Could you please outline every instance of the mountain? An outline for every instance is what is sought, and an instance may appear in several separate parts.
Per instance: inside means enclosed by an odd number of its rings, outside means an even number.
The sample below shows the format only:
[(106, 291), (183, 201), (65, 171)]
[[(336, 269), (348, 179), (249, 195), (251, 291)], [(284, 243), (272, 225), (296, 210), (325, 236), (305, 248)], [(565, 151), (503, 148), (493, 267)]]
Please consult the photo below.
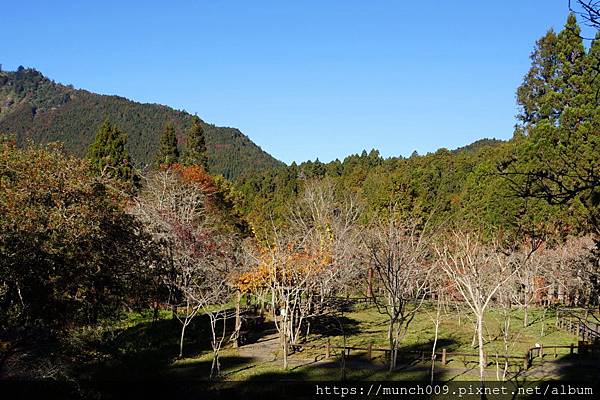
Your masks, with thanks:
[[(128, 145), (131, 156), (138, 165), (146, 165), (152, 162), (163, 126), (168, 121), (173, 122), (181, 149), (185, 142), (185, 135), (191, 123), (191, 114), (158, 104), (138, 103), (119, 96), (101, 95), (54, 82), (34, 69), (19, 67), (17, 71), (0, 72), (0, 133), (15, 135), (20, 146), (30, 139), (37, 143), (57, 141), (63, 142), (66, 149), (82, 157), (94, 137), (98, 127), (107, 118), (128, 135)], [(284, 165), (263, 150), (236, 128), (219, 127), (203, 122), (209, 156), (209, 168), (212, 173), (221, 174), (228, 178), (234, 178), (243, 173), (256, 172)]]
[(505, 142), (505, 141), (493, 138), (483, 138), (464, 146), (451, 150), (454, 153), (462, 153), (460, 152), (475, 153), (480, 150), (485, 148), (498, 146)]

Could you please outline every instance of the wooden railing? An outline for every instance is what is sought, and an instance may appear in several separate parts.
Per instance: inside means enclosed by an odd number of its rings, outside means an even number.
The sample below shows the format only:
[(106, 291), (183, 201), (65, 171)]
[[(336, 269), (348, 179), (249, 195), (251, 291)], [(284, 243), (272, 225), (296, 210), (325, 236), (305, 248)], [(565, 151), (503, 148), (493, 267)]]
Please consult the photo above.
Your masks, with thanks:
[[(497, 360), (517, 360), (524, 370), (529, 369), (532, 365), (535, 358), (543, 359), (544, 357), (552, 355), (554, 359), (558, 357), (557, 349), (568, 349), (569, 355), (585, 353), (591, 348), (593, 353), (594, 346), (589, 346), (583, 343), (577, 345), (573, 344), (568, 345), (546, 346), (533, 347), (529, 348), (523, 356), (491, 354), (491, 358)], [(354, 346), (339, 346), (331, 345), (329, 341), (324, 345), (298, 345), (292, 346), (295, 351), (312, 350), (316, 350), (320, 353), (315, 359), (316, 362), (321, 354), (327, 359), (337, 356), (349, 357), (352, 352), (360, 352), (365, 354), (368, 360), (374, 359), (374, 353), (382, 353), (389, 361), (390, 349), (381, 347), (374, 347), (372, 343), (366, 347)], [(466, 364), (468, 358), (474, 358), (479, 359), (479, 353), (451, 352), (443, 348), (435, 352), (435, 359), (440, 360), (442, 366), (447, 365), (449, 360), (453, 358), (460, 358)], [(418, 350), (404, 350), (400, 349), (397, 353), (401, 356), (411, 355), (415, 360), (423, 362), (432, 358), (432, 352), (426, 349)], [(490, 355), (486, 353), (484, 356), (484, 363), (488, 365)]]
[(575, 335), (583, 341), (592, 343), (600, 340), (600, 323), (586, 320), (586, 319), (574, 313), (565, 313), (564, 310), (562, 315), (558, 314), (557, 317), (557, 328), (567, 331)]

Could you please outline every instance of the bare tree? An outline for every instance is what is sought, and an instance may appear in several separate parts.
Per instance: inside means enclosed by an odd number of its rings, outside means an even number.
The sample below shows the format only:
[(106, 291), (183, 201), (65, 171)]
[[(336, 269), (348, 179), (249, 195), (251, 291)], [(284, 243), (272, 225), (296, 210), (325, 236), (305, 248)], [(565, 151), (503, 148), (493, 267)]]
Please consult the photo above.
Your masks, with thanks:
[(509, 357), (512, 352), (521, 333), (519, 329), (513, 329), (511, 322), (514, 314), (513, 303), (515, 296), (515, 292), (519, 290), (516, 286), (514, 281), (509, 280), (506, 284), (499, 288), (496, 295), (496, 303), (499, 309), (499, 316), (498, 320), (500, 328), (500, 333), (503, 341), (502, 354), (503, 361), (502, 368), (500, 366), (499, 355), (496, 351), (496, 374), (497, 380), (505, 381), (508, 373), (509, 363)]
[(271, 308), (275, 325), (279, 333), (282, 347), (284, 368), (288, 367), (288, 358), (290, 347), (299, 344), (302, 337), (306, 338), (310, 332), (310, 321), (329, 312), (331, 296), (344, 287), (358, 274), (357, 237), (356, 224), (360, 211), (356, 201), (350, 197), (336, 200), (332, 181), (326, 179), (321, 181), (307, 181), (299, 200), (290, 207), (285, 231), (273, 228), (269, 241), (264, 242), (254, 253), (255, 267), (243, 275), (243, 287), (252, 290), (268, 287), (271, 298)]
[(437, 347), (439, 335), (439, 329), (442, 319), (442, 312), (447, 305), (447, 292), (449, 288), (445, 279), (445, 276), (433, 273), (431, 277), (429, 285), (435, 298), (435, 313), (429, 316), (434, 326), (434, 338), (432, 346), (431, 363), (430, 382), (434, 382), (434, 377)]
[(563, 242), (546, 252), (546, 258), (551, 262), (550, 273), (551, 285), (550, 294), (557, 301), (569, 305), (600, 304), (600, 268), (598, 267), (597, 242), (590, 236), (582, 237), (569, 237)]
[(199, 267), (194, 271), (195, 277), (195, 284), (183, 288), (186, 298), (190, 298), (196, 307), (200, 306), (209, 319), (211, 331), (212, 362), (210, 376), (211, 380), (220, 374), (220, 367), (219, 354), (227, 334), (227, 321), (235, 317), (236, 312), (230, 309), (228, 302), (236, 292), (233, 279), (240, 265), (238, 254), (239, 247), (236, 241), (219, 235), (218, 239), (219, 251), (212, 251), (208, 254), (202, 254), (203, 262), (197, 263)]
[(349, 282), (354, 282), (361, 273), (358, 256), (360, 243), (357, 222), (362, 210), (357, 199), (350, 195), (346, 195), (340, 200), (336, 199), (333, 180), (327, 178), (319, 181), (310, 181), (306, 182), (302, 195), (291, 209), (289, 219), (289, 229), (305, 241), (305, 247), (310, 247), (314, 253), (322, 254), (322, 260), (327, 266), (322, 269), (317, 283), (319, 290), (319, 298), (323, 301), (336, 292), (344, 289)]
[(576, 1), (569, 0), (568, 3), (570, 11), (576, 14), (582, 18), (585, 24), (600, 31), (600, 1), (596, 0), (574, 0)]
[(168, 168), (152, 172), (144, 178), (144, 187), (136, 201), (132, 211), (143, 223), (145, 228), (162, 250), (163, 273), (163, 281), (171, 290), (171, 302), (174, 308), (174, 316), (182, 323), (179, 351), (179, 357), (183, 356), (183, 346), (186, 329), (203, 306), (189, 295), (197, 285), (199, 277), (198, 270), (202, 269), (201, 258), (211, 244), (210, 223), (204, 207), (206, 194), (201, 186), (181, 180), (176, 171)]
[(544, 278), (547, 274), (548, 266), (546, 255), (543, 251), (538, 249), (542, 242), (537, 242), (530, 248), (525, 247), (512, 249), (508, 255), (510, 262), (516, 266), (515, 272), (508, 285), (510, 290), (511, 298), (507, 303), (520, 306), (523, 310), (523, 327), (529, 326), (529, 310), (531, 305), (535, 300), (540, 298), (541, 295), (549, 286)]
[(508, 260), (505, 254), (499, 250), (497, 246), (491, 245), (484, 245), (480, 237), (472, 234), (457, 232), (453, 233), (442, 249), (437, 249), (439, 264), (453, 282), (457, 290), (469, 307), (475, 318), (479, 352), (480, 382), (484, 381), (485, 356), (484, 349), (484, 337), (483, 333), (485, 312), (498, 291), (513, 275), (517, 270)]
[(388, 319), (388, 335), (390, 351), (390, 361), (389, 370), (392, 371), (396, 365), (399, 345), (407, 332), (410, 324), (422, 305), (428, 290), (428, 278), (432, 269), (427, 260), (428, 250), (425, 230), (421, 229), (415, 224), (391, 220), (377, 224), (366, 233), (364, 240), (371, 266), (375, 273), (378, 283), (383, 289), (384, 297), (375, 296), (374, 301), (380, 313), (387, 315)]

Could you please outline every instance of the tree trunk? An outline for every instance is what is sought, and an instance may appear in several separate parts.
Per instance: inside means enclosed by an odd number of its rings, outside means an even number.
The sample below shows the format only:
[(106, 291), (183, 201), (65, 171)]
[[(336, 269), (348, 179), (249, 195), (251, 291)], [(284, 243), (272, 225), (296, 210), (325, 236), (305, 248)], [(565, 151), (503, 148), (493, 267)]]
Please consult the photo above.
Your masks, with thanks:
[(153, 305), (153, 323), (157, 322), (159, 318), (159, 302), (157, 301), (155, 301)]
[(284, 370), (287, 370), (288, 368), (288, 345), (287, 334), (284, 330), (283, 337), (283, 356)]
[(369, 267), (368, 271), (367, 280), (367, 290), (366, 297), (371, 298), (373, 298), (373, 285), (372, 287), (373, 281), (373, 271), (372, 267)]
[(480, 381), (483, 385), (484, 378), (485, 358), (483, 344), (483, 315), (477, 315), (477, 333), (479, 348), (479, 361), (480, 377)]
[(239, 347), (240, 343), (241, 318), (240, 312), (241, 304), (241, 291), (238, 291), (237, 301), (236, 305), (235, 324), (235, 336), (234, 347)]
[(390, 322), (388, 333), (389, 342), (390, 350), (390, 359), (389, 372), (392, 372), (396, 366), (397, 352), (397, 345), (396, 340), (393, 333), (394, 323)]
[(434, 341), (433, 341), (431, 361), (431, 377), (430, 382), (433, 383), (434, 379), (434, 375), (436, 355), (436, 350), (438, 338), (439, 331), (440, 317), (440, 297), (438, 297), (438, 304), (435, 323)]
[(179, 358), (182, 358), (183, 348), (183, 344), (184, 340), (185, 330), (187, 325), (187, 321), (184, 321), (181, 332), (180, 341), (180, 345)]
[(215, 350), (214, 352), (213, 350), (213, 358), (211, 368), (210, 378), (211, 380), (218, 376), (220, 373), (219, 350)]

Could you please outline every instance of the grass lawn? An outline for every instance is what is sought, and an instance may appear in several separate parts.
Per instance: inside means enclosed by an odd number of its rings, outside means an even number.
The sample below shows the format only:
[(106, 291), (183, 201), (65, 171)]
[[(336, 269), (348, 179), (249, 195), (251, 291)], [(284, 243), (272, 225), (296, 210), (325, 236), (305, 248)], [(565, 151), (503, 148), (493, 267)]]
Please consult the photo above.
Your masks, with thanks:
[[(362, 306), (348, 311), (329, 323), (337, 326), (333, 330), (315, 326), (312, 333), (303, 345), (316, 346), (319, 350), (307, 348), (290, 356), (290, 368), (285, 372), (282, 367), (281, 353), (277, 340), (273, 340), (267, 354), (259, 358), (245, 355), (244, 349), (224, 348), (221, 352), (223, 379), (239, 381), (250, 380), (270, 380), (274, 379), (307, 380), (342, 379), (339, 352), (328, 359), (324, 359), (324, 347), (329, 339), (332, 346), (341, 346), (343, 342), (342, 329), (346, 332), (346, 346), (367, 347), (371, 342), (374, 347), (388, 348), (386, 316), (379, 313), (376, 308)], [(434, 339), (434, 329), (435, 309), (427, 304), (412, 322), (401, 346), (402, 350), (425, 351), (425, 363), (418, 360), (399, 360), (399, 364), (405, 364), (403, 369), (388, 373), (382, 352), (373, 352), (373, 360), (367, 360), (365, 352), (353, 351), (347, 361), (346, 378), (352, 380), (425, 380), (429, 376), (431, 347)], [(529, 310), (529, 326), (523, 327), (523, 311), (515, 309), (511, 313), (509, 355), (523, 357), (528, 349), (538, 343), (548, 346), (577, 344), (577, 337), (555, 328), (555, 315), (553, 310), (546, 311), (535, 309)], [(472, 346), (473, 332), (472, 317), (465, 311), (452, 310), (442, 314), (438, 340), (438, 350), (444, 348), (449, 352), (460, 352), (477, 354), (478, 349)], [(490, 309), (485, 322), (485, 352), (490, 356), (488, 370), (491, 380), (495, 380), (494, 353), (504, 354), (504, 343), (500, 328), (503, 322), (499, 310)], [(201, 379), (207, 376), (210, 369), (211, 352), (204, 352), (195, 356), (175, 361), (166, 372), (170, 377), (193, 378)], [(447, 366), (435, 373), (441, 379), (478, 380), (477, 357), (464, 358), (456, 356), (449, 356)], [(524, 361), (513, 360), (510, 370), (514, 373), (520, 369)], [(557, 353), (557, 361), (567, 356), (570, 349), (559, 349)], [(555, 360), (552, 349), (546, 351), (545, 360)], [(535, 358), (533, 366), (541, 365), (541, 359)], [(557, 377), (561, 374), (553, 376), (553, 370), (548, 377)]]
[[(544, 314), (542, 310), (534, 309), (529, 311), (529, 326), (523, 327), (523, 311), (516, 309), (511, 312), (509, 348), (509, 354), (517, 356), (523, 356), (528, 349), (538, 343), (545, 346), (577, 344), (577, 338), (573, 335), (555, 328), (555, 314), (551, 309)], [(387, 316), (379, 314), (374, 306), (349, 312), (343, 316), (348, 319), (346, 324), (348, 333), (346, 340), (349, 346), (367, 347), (370, 342), (375, 347), (388, 347), (387, 334)], [(456, 352), (477, 353), (477, 347), (472, 346), (474, 330), (473, 317), (466, 310), (459, 312), (453, 310), (442, 314), (438, 336), (438, 349), (445, 348), (449, 351)], [(401, 343), (401, 347), (412, 349), (430, 349), (434, 339), (434, 331), (435, 309), (426, 304), (421, 311), (417, 314), (409, 327), (407, 334)], [(498, 310), (491, 309), (486, 315), (484, 330), (485, 352), (491, 354), (497, 353), (504, 354), (504, 343), (500, 327), (503, 323), (503, 318)], [(342, 345), (343, 339), (341, 335), (335, 335), (330, 338), (332, 345)], [(310, 339), (314, 343), (325, 343), (326, 339), (316, 335)]]

